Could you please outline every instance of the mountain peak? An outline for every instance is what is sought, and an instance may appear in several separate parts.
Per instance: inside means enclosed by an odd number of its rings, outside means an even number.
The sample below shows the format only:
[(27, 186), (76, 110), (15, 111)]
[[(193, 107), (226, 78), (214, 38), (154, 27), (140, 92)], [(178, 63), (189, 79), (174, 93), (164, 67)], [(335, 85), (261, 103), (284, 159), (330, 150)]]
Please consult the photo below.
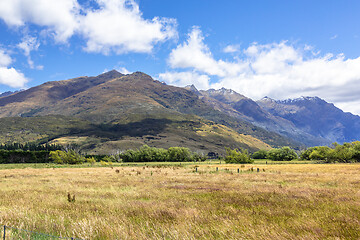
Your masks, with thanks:
[(279, 100), (275, 102), (285, 104), (291, 104), (305, 102), (319, 103), (319, 104), (323, 103), (327, 103), (326, 101), (316, 96), (315, 97), (305, 96), (301, 96), (301, 97), (293, 99)]
[(136, 78), (140, 78), (145, 80), (149, 80), (153, 81), (153, 78), (149, 75), (139, 71), (135, 71), (137, 72), (134, 72), (128, 75), (129, 76), (135, 77)]
[(184, 87), (184, 88), (193, 92), (198, 92), (198, 89), (192, 84), (190, 85), (188, 85)]
[(210, 89), (205, 91), (201, 90), (200, 92), (202, 95), (210, 97), (222, 102), (229, 104), (231, 103), (235, 103), (248, 98), (238, 93), (231, 89), (227, 89), (223, 87), (223, 88), (217, 90), (213, 89)]
[(222, 88), (217, 90), (213, 89), (210, 89), (206, 91), (212, 94), (230, 95), (235, 94), (233, 95), (238, 95), (244, 97), (244, 96), (238, 93), (231, 89), (229, 89), (222, 87)]
[(267, 96), (266, 96), (264, 97), (260, 100), (258, 101), (261, 102), (275, 102), (277, 101)]
[(118, 78), (123, 76), (125, 75), (115, 70), (110, 70), (112, 71), (105, 72), (97, 76), (98, 78), (102, 78), (111, 79)]

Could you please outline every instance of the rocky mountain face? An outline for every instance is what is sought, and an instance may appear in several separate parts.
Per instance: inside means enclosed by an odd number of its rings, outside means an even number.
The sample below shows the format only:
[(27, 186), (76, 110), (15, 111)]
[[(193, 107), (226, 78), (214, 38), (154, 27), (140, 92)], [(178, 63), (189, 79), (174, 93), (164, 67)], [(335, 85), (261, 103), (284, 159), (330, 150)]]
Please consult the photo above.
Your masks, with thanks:
[(278, 101), (269, 98), (265, 98), (257, 102), (264, 109), (273, 115), (287, 120), (294, 124), (300, 130), (316, 137), (326, 139), (330, 142), (339, 142), (339, 143), (355, 141), (360, 139), (360, 117), (350, 113), (346, 113), (332, 104), (325, 101), (317, 97), (302, 97), (297, 99)]
[(272, 113), (253, 100), (242, 95), (232, 90), (223, 88), (218, 90), (211, 89), (204, 91), (197, 91), (196, 88), (190, 86), (186, 88), (197, 93), (202, 99), (217, 110), (239, 119), (246, 121), (269, 131), (275, 132), (309, 146), (314, 145), (321, 145), (330, 143), (328, 139), (313, 135), (297, 127), (292, 121)]
[(342, 143), (354, 141), (360, 139), (360, 117), (350, 113), (346, 113), (327, 102), (317, 97), (306, 97), (290, 100), (279, 101), (266, 97), (256, 102), (232, 90), (223, 88), (218, 90), (211, 89), (204, 91), (199, 91), (193, 86), (186, 88), (198, 94), (201, 98), (216, 109), (236, 118), (246, 121), (270, 131), (272, 131), (295, 140), (309, 146), (320, 145), (327, 145), (336, 142)]

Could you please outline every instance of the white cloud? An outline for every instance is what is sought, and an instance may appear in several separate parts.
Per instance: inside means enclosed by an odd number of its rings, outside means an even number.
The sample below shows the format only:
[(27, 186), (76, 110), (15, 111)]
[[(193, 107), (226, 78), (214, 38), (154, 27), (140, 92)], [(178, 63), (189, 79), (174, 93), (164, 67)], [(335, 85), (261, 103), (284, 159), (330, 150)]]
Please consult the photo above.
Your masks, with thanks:
[(9, 69), (9, 65), (13, 62), (12, 61), (11, 57), (7, 54), (6, 54), (4, 50), (0, 49), (0, 84), (4, 84), (14, 88), (19, 88), (24, 87), (28, 80), (22, 73), (11, 67)]
[(43, 66), (36, 66), (31, 58), (31, 51), (37, 51), (40, 45), (40, 44), (36, 37), (27, 36), (25, 37), (24, 37), (22, 42), (17, 45), (19, 49), (23, 50), (24, 54), (27, 58), (28, 64), (31, 69), (35, 69), (42, 70), (43, 68)]
[(163, 73), (159, 74), (159, 79), (162, 80), (166, 81), (167, 83), (183, 87), (189, 85), (193, 84), (199, 89), (207, 89), (210, 87), (209, 82), (209, 76), (203, 74), (203, 75), (199, 74), (195, 72), (165, 72), (167, 73)]
[(237, 63), (227, 62), (221, 60), (217, 61), (213, 58), (212, 54), (207, 46), (203, 42), (204, 38), (202, 35), (202, 33), (198, 27), (193, 27), (191, 33), (189, 33), (187, 42), (179, 45), (175, 50), (174, 48), (170, 54), (168, 62), (172, 68), (195, 68), (195, 70), (203, 72), (211, 75), (215, 75), (219, 76), (224, 77), (228, 75), (236, 75), (243, 70), (243, 66)]
[(154, 44), (167, 40), (176, 36), (176, 22), (174, 19), (160, 18), (156, 17), (151, 20), (147, 20), (143, 18), (138, 5), (132, 0), (96, 0), (100, 7), (99, 9), (91, 9), (87, 10), (86, 15), (81, 19), (80, 28), (81, 33), (87, 41), (85, 50), (89, 52), (99, 52), (104, 54), (108, 54), (113, 51), (118, 54), (129, 52), (133, 52), (148, 53), (152, 51)]
[(129, 74), (133, 73), (124, 67), (120, 67), (116, 69), (118, 70), (118, 71), (123, 74)]
[(11, 57), (7, 54), (6, 54), (4, 50), (0, 49), (0, 67), (3, 66), (9, 66), (12, 62), (12, 61)]
[[(169, 64), (173, 69), (185, 69), (178, 74), (185, 76), (185, 71), (195, 75), (201, 75), (203, 80), (202, 86), (210, 85), (213, 89), (223, 87), (230, 88), (254, 99), (258, 99), (267, 96), (278, 99), (294, 98), (301, 96), (318, 96), (339, 106), (346, 106), (345, 110), (360, 114), (360, 108), (347, 103), (352, 102), (356, 103), (360, 102), (358, 91), (360, 87), (360, 57), (352, 59), (346, 59), (342, 54), (335, 56), (328, 54), (321, 56), (318, 52), (314, 55), (314, 48), (307, 46), (298, 49), (286, 41), (282, 42), (262, 45), (255, 43), (243, 50), (243, 57), (232, 62), (214, 59), (209, 48), (204, 42), (200, 29), (194, 28), (189, 35), (187, 42), (181, 44), (170, 53)], [(170, 74), (160, 74), (162, 79), (181, 86), (182, 81), (173, 81), (176, 71)], [(212, 79), (217, 78), (217, 82), (210, 82), (210, 75)]]
[(80, 7), (76, 0), (0, 0), (0, 17), (4, 20), (6, 24), (12, 27), (21, 27), (28, 23), (32, 23), (46, 28), (49, 34), (53, 35), (56, 41), (61, 42), (66, 42), (68, 38), (72, 36), (78, 25), (77, 20)]
[(161, 18), (157, 17), (150, 20), (144, 19), (137, 3), (133, 0), (93, 0), (98, 6), (94, 8), (87, 6), (81, 6), (76, 0), (0, 0), (0, 18), (4, 20), (7, 25), (11, 27), (21, 27), (30, 24), (40, 25), (43, 28), (41, 32), (54, 37), (57, 42), (67, 43), (68, 39), (75, 34), (84, 38), (86, 42), (85, 51), (107, 54), (112, 52), (119, 54), (130, 52), (148, 53), (151, 52), (155, 44), (168, 40), (177, 36), (176, 25), (176, 19)]
[(24, 37), (22, 42), (17, 45), (18, 47), (24, 51), (25, 56), (30, 56), (31, 51), (38, 50), (40, 44), (35, 37), (25, 36), (27, 37)]
[(28, 81), (24, 74), (20, 72), (13, 68), (1, 67), (0, 68), (0, 83), (6, 85), (7, 85), (13, 88), (21, 88), (25, 86), (25, 85)]
[(226, 46), (223, 50), (224, 53), (235, 53), (240, 51), (240, 45), (238, 44), (234, 45), (230, 45)]

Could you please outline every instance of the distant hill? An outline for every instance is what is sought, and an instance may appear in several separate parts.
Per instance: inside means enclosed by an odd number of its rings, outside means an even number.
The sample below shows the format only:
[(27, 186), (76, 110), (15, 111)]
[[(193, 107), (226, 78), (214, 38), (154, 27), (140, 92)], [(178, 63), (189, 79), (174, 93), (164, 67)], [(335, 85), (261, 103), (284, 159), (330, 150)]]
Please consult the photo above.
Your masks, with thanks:
[(6, 97), (18, 92), (23, 91), (24, 90), (18, 90), (16, 91), (7, 91), (0, 94), (0, 99), (2, 97)]

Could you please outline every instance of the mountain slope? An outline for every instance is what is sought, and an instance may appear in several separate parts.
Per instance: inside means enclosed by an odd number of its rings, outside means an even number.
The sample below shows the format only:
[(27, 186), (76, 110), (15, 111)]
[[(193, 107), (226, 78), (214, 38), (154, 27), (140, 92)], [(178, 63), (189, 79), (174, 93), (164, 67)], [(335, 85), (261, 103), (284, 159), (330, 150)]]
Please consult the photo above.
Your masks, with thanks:
[(325, 101), (317, 97), (303, 97), (297, 99), (281, 101), (277, 101), (269, 98), (265, 98), (257, 102), (261, 105), (261, 106), (272, 114), (281, 117), (290, 121), (298, 128), (314, 136), (324, 138), (331, 142), (340, 142), (338, 143), (349, 142), (359, 140), (360, 136), (360, 117), (350, 113), (346, 113), (336, 107), (332, 104)]
[(78, 140), (90, 151), (105, 152), (114, 149), (138, 146), (145, 143), (150, 145), (161, 146), (181, 145), (190, 147), (195, 150), (224, 152), (224, 146), (237, 147), (244, 147), (253, 151), (260, 148), (270, 148), (268, 144), (277, 145), (288, 145), (289, 140), (279, 135), (265, 130), (216, 110), (192, 92), (182, 88), (165, 85), (140, 72), (124, 75), (115, 71), (112, 71), (95, 77), (83, 77), (67, 80), (47, 83), (0, 99), (0, 123), (5, 126), (8, 122), (7, 117), (21, 116), (23, 121), (19, 121), (18, 128), (31, 129), (34, 121), (43, 120), (56, 115), (71, 119), (76, 122), (84, 121), (85, 125), (80, 127), (76, 125), (72, 131), (62, 131), (63, 125), (59, 126), (59, 133), (52, 134), (46, 126), (47, 134), (33, 128), (32, 132), (38, 134), (37, 141), (63, 141)]
[(275, 132), (287, 137), (293, 139), (306, 145), (310, 145), (329, 144), (328, 140), (320, 137), (314, 136), (298, 128), (290, 121), (284, 118), (272, 114), (262, 107), (256, 102), (230, 89), (223, 88), (218, 90), (211, 89), (206, 91), (198, 91), (193, 87), (188, 87), (189, 90), (196, 92), (205, 101), (216, 109), (222, 112), (241, 120), (252, 123), (257, 126), (268, 130), (269, 131)]
[[(151, 139), (161, 145), (168, 146), (183, 142), (195, 149), (204, 149), (203, 145), (195, 142), (204, 142), (208, 150), (212, 148), (220, 149), (227, 145), (235, 147), (245, 147), (251, 149), (274, 147), (289, 145), (296, 147), (302, 146), (299, 142), (309, 146), (329, 144), (334, 141), (343, 142), (359, 139), (360, 133), (360, 117), (342, 111), (318, 98), (306, 98), (284, 101), (277, 101), (267, 98), (257, 102), (232, 90), (226, 89), (199, 91), (193, 86), (182, 88), (166, 85), (141, 72), (125, 75), (114, 70), (95, 77), (82, 77), (61, 81), (48, 82), (36, 87), (6, 96), (0, 97), (0, 124), (9, 124), (6, 117), (20, 117), (24, 118), (39, 117), (43, 120), (52, 116), (59, 116), (62, 122), (55, 133), (43, 134), (40, 130), (35, 134), (21, 135), (20, 139), (32, 139), (38, 141), (55, 140), (60, 137), (62, 142), (70, 139), (74, 140), (74, 131), (66, 131), (63, 123), (71, 120), (77, 123), (73, 129), (82, 129), (79, 124), (82, 120), (87, 124), (84, 131), (77, 131), (78, 138), (90, 140), (97, 149), (104, 142), (113, 141), (112, 145), (125, 146), (118, 141), (127, 141), (126, 147), (133, 143), (142, 144)], [(206, 136), (197, 129), (211, 129), (212, 137)], [(32, 125), (30, 118), (26, 123), (19, 121), (19, 127)], [(157, 135), (166, 136), (166, 141)], [(217, 130), (210, 128), (215, 124)], [(11, 133), (7, 133), (8, 136), (16, 136)], [(45, 124), (49, 129), (52, 124)], [(260, 140), (261, 144), (253, 139)], [(131, 130), (129, 126), (136, 128)], [(0, 139), (5, 135), (1, 134)]]
[(38, 86), (7, 96), (0, 98), (0, 117), (10, 117), (23, 115), (26, 116), (30, 116), (35, 115), (35, 112), (40, 112), (41, 108), (51, 108), (51, 106), (55, 105), (60, 101), (81, 92), (114, 78), (124, 76), (116, 71), (112, 71), (101, 75), (97, 77), (81, 77), (69, 80), (48, 82)]

